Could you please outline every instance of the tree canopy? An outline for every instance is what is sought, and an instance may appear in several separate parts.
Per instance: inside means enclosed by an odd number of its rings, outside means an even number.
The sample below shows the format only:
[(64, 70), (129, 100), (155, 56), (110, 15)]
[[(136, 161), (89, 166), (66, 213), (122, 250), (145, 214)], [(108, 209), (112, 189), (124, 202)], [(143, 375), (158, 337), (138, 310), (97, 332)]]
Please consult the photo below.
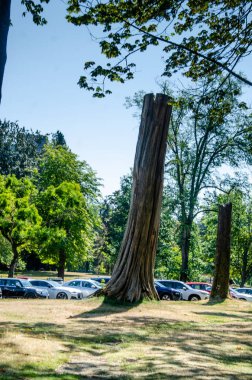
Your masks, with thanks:
[[(117, 81), (122, 83), (134, 77), (136, 69), (132, 56), (138, 52), (144, 52), (150, 46), (161, 46), (164, 54), (164, 69), (162, 75), (171, 76), (173, 72), (181, 70), (184, 75), (195, 80), (207, 76), (211, 79), (217, 75), (224, 74), (224, 81), (231, 75), (252, 86), (252, 82), (235, 71), (237, 64), (251, 53), (251, 44), (252, 24), (251, 17), (252, 7), (251, 3), (243, 0), (208, 1), (204, 0), (167, 1), (167, 0), (148, 1), (114, 0), (104, 1), (68, 0), (67, 20), (77, 26), (98, 27), (99, 38), (98, 39), (101, 52), (109, 61), (104, 65), (91, 61), (85, 62), (84, 69), (89, 71), (89, 76), (80, 76), (79, 85), (93, 92), (93, 96), (102, 97), (112, 92), (104, 86), (106, 80), (113, 82)], [(102, 38), (100, 36), (102, 27)], [(92, 36), (96, 33), (92, 31)]]

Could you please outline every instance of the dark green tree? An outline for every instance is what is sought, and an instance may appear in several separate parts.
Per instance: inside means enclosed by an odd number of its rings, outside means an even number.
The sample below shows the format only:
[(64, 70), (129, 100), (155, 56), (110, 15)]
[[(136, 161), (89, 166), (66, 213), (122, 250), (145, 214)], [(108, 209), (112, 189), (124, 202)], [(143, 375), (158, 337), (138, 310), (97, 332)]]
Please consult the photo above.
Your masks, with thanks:
[(27, 130), (23, 127), (21, 127), (16, 123), (8, 121), (0, 121), (0, 174), (5, 175), (14, 174), (18, 179), (27, 175), (31, 175), (33, 170), (35, 169), (38, 163), (38, 158), (40, 157), (43, 147), (48, 140), (48, 137), (37, 131), (35, 133)]

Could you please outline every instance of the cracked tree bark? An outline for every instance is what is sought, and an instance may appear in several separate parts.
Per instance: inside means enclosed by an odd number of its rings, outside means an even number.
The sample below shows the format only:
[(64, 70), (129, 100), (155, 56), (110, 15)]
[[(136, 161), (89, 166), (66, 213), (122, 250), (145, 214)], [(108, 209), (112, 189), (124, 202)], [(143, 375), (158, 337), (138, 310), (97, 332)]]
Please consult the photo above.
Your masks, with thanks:
[(230, 252), (231, 230), (231, 224), (232, 206), (232, 202), (227, 204), (219, 206), (218, 224), (217, 239), (217, 243), (215, 263), (215, 271), (212, 289), (211, 292), (211, 299), (217, 299), (223, 300), (229, 297), (229, 283), (230, 261)]
[(131, 204), (126, 229), (119, 253), (118, 259), (113, 271), (112, 277), (103, 292), (107, 296), (122, 301), (136, 302), (145, 297), (152, 299), (158, 298), (154, 285), (154, 281), (153, 277), (157, 242), (160, 220), (160, 215), (162, 195), (164, 166), (169, 122), (171, 115), (171, 107), (168, 103), (169, 98), (165, 95), (161, 94), (157, 94), (155, 98), (153, 94), (147, 94), (144, 98), (139, 135), (136, 150), (133, 174), (133, 186), (131, 198)]

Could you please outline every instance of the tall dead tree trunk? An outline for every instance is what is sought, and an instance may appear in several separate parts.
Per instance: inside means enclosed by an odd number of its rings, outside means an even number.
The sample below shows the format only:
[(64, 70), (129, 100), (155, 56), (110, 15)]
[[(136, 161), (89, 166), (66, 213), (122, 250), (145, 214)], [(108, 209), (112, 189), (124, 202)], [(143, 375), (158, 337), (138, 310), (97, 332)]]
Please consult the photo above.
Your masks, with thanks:
[(10, 12), (11, 0), (0, 0), (0, 102), (1, 104), (2, 90), (2, 81), (3, 83), (4, 70), (7, 57), (7, 40), (10, 23)]
[(218, 224), (217, 239), (217, 244), (215, 266), (215, 271), (212, 289), (211, 294), (211, 299), (224, 299), (228, 298), (229, 292), (229, 283), (230, 261), (230, 250), (231, 230), (231, 226), (232, 204), (230, 203), (219, 206)]
[(153, 94), (149, 94), (144, 96), (144, 101), (138, 140), (136, 150), (133, 174), (133, 185), (131, 199), (131, 204), (126, 229), (119, 253), (119, 256), (110, 281), (104, 291), (104, 295), (123, 301), (128, 301), (132, 302), (137, 301), (145, 297), (152, 299), (157, 298), (153, 278), (157, 241), (159, 229), (164, 167), (168, 129), (171, 113), (171, 107), (168, 103), (169, 97), (158, 93), (155, 98)]

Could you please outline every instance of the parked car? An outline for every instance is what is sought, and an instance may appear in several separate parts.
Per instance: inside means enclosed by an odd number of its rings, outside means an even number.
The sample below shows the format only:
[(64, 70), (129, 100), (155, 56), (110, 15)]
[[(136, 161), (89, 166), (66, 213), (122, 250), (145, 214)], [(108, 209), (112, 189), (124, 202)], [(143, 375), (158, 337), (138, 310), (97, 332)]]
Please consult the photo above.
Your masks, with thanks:
[(157, 292), (159, 296), (160, 300), (181, 300), (182, 298), (182, 293), (179, 291), (174, 289), (168, 288), (160, 283), (159, 281), (154, 281), (154, 284)]
[(107, 284), (111, 278), (111, 276), (97, 276), (99, 277), (94, 277), (90, 278), (90, 279), (95, 281), (99, 283), (103, 286)]
[(93, 294), (99, 290), (103, 288), (102, 287), (100, 283), (90, 279), (74, 279), (64, 283), (64, 286), (70, 287), (74, 289), (78, 289), (82, 292), (83, 296), (83, 297), (87, 297)]
[(1, 278), (0, 281), (0, 287), (2, 291), (2, 296), (8, 298), (48, 298), (49, 296), (48, 291), (45, 289), (39, 289), (34, 286), (28, 281), (23, 279), (11, 278), (7, 278), (5, 279)]
[(182, 293), (182, 298), (183, 300), (194, 301), (207, 299), (209, 298), (209, 294), (207, 291), (194, 289), (188, 285), (183, 282), (175, 280), (159, 280), (157, 281), (168, 288), (172, 288), (178, 290)]
[(187, 282), (186, 284), (193, 288), (193, 289), (202, 290), (203, 290), (209, 293), (211, 292), (211, 286), (213, 286), (209, 283), (205, 282)]
[(236, 298), (240, 299), (241, 300), (245, 300), (251, 302), (252, 302), (252, 294), (249, 294), (239, 291), (241, 289), (245, 289), (247, 288), (243, 288), (233, 289), (232, 287), (231, 291), (235, 294)]
[(241, 288), (236, 288), (235, 291), (239, 293), (250, 295), (252, 296), (252, 288), (248, 288), (245, 287)]
[(30, 283), (37, 288), (47, 290), (49, 294), (49, 298), (52, 299), (82, 299), (83, 297), (82, 293), (80, 290), (69, 287), (63, 286), (56, 282), (48, 280), (41, 280), (33, 279), (29, 281), (31, 282)]

